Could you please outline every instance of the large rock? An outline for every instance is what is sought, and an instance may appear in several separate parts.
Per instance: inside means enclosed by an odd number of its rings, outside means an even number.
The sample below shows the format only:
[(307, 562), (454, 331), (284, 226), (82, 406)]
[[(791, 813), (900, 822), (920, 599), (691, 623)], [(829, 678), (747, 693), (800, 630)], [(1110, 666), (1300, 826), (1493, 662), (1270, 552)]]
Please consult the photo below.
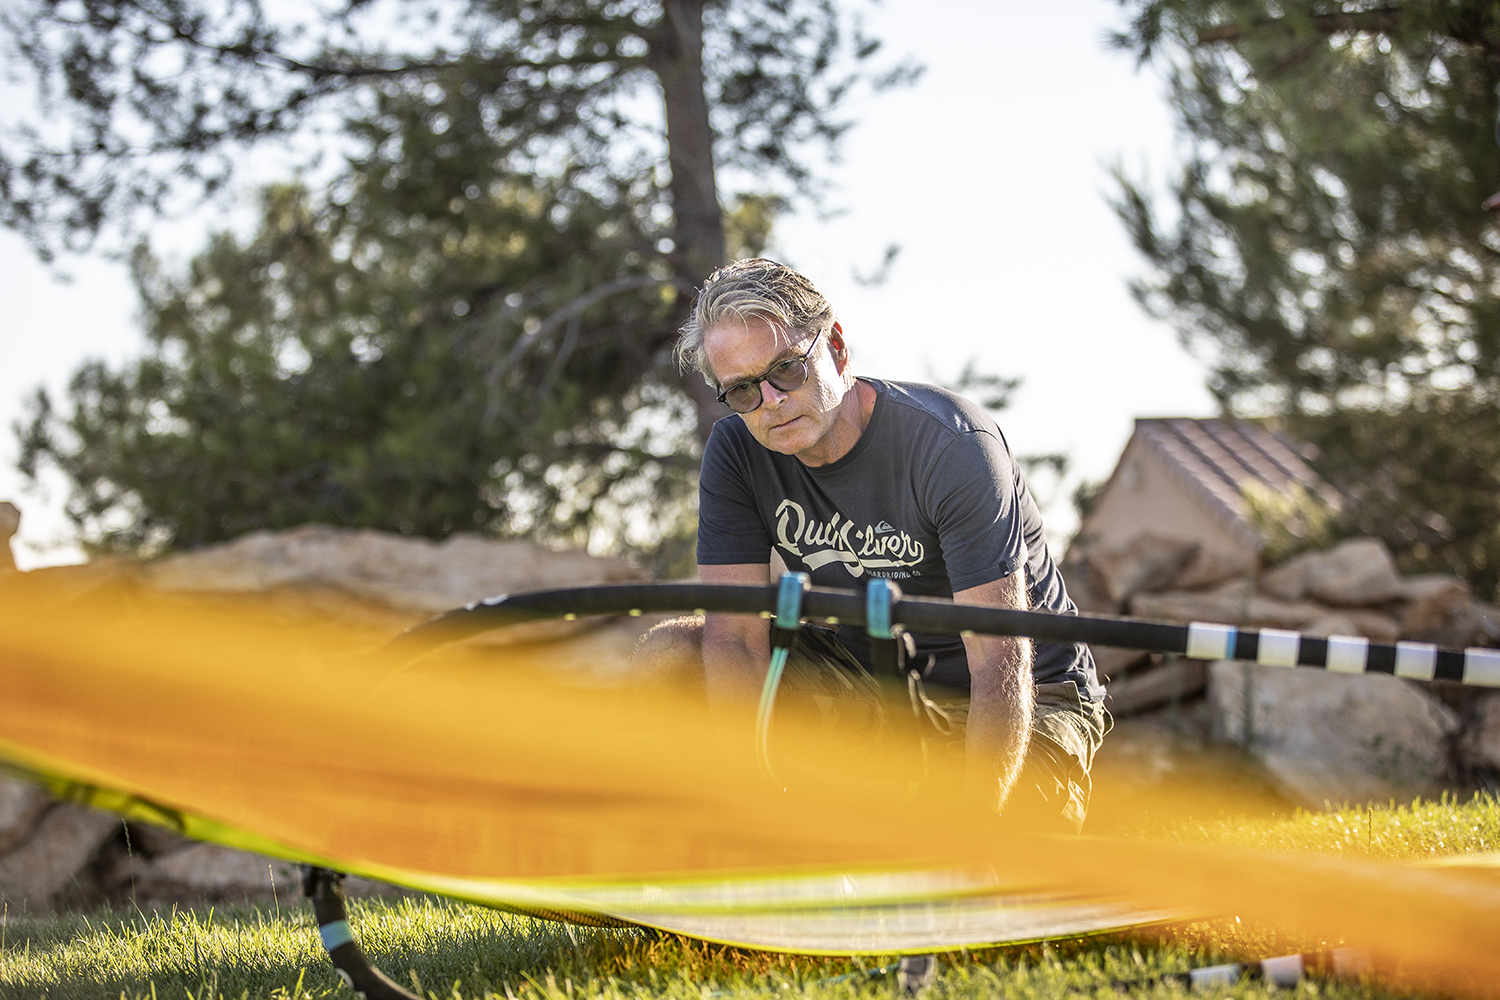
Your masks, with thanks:
[(121, 820), (114, 815), (63, 802), (52, 807), (41, 820), (28, 840), (0, 859), (0, 898), (15, 908), (42, 909), (72, 884), (77, 875), (121, 828)]
[[(495, 595), (553, 588), (645, 580), (648, 575), (623, 560), (598, 558), (576, 551), (556, 551), (526, 542), (493, 540), (462, 532), (440, 542), (368, 530), (308, 526), (277, 532), (254, 532), (225, 544), (168, 557), (144, 568), (147, 581), (161, 590), (223, 593), (290, 592), (314, 611), (396, 629), (408, 627), (443, 611)], [(568, 635), (590, 627), (590, 623), (544, 622), (487, 634), (495, 642), (522, 642)]]
[(1172, 583), (1172, 589), (1185, 590), (1197, 590), (1221, 585), (1236, 578), (1254, 574), (1258, 568), (1256, 557), (1244, 554), (1236, 555), (1208, 548), (1202, 548)]
[(50, 796), (39, 787), (0, 776), (0, 856), (5, 855), (31, 835), (51, 804)]
[(1086, 557), (1090, 577), (1095, 587), (1117, 610), (1134, 594), (1168, 589), (1199, 553), (1200, 545), (1194, 542), (1162, 537), (1147, 533), (1135, 537), (1126, 542), (1092, 547)]
[(1471, 606), (1470, 611), (1475, 621), (1475, 631), (1472, 641), (1481, 646), (1492, 647), (1500, 644), (1500, 607), (1489, 603), (1476, 601)]
[(1402, 583), (1388, 548), (1378, 539), (1362, 538), (1348, 540), (1325, 552), (1305, 553), (1262, 575), (1259, 589), (1273, 597), (1292, 602), (1310, 598), (1335, 606), (1356, 607), (1377, 604), (1401, 597)]
[(1401, 597), (1407, 602), (1401, 618), (1401, 634), (1407, 639), (1437, 643), (1444, 646), (1461, 647), (1468, 645), (1479, 629), (1479, 620), (1472, 601), (1471, 587), (1461, 579), (1447, 574), (1430, 574), (1407, 578), (1402, 581)]
[(1165, 663), (1111, 682), (1107, 688), (1106, 707), (1117, 716), (1129, 715), (1162, 705), (1187, 699), (1203, 691), (1206, 681), (1206, 664), (1200, 660), (1174, 657)]
[(256, 854), (204, 843), (193, 843), (155, 858), (132, 855), (122, 867), (111, 874), (110, 881), (120, 885), (127, 883), (138, 897), (151, 900), (189, 898), (210, 901), (269, 898), (277, 897), (295, 901), (302, 894), (297, 864)]
[[(132, 824), (129, 852), (113, 842), (114, 854), (103, 856), (97, 873), (102, 899), (117, 903), (173, 903), (238, 902), (243, 900), (294, 902), (301, 898), (300, 870), (296, 864), (250, 852), (185, 840), (170, 833)], [(350, 896), (389, 895), (405, 892), (387, 884), (352, 876), (345, 880), (345, 893)], [(158, 854), (141, 849), (154, 833), (166, 834), (156, 843), (171, 848)]]
[(1365, 637), (1376, 643), (1393, 643), (1401, 636), (1400, 627), (1396, 619), (1388, 615), (1365, 609), (1331, 609), (1325, 615), (1301, 628), (1304, 635), (1325, 638), (1333, 635)]
[(1460, 725), (1456, 714), (1409, 683), (1387, 675), (1343, 675), (1303, 669), (1270, 667), (1222, 660), (1209, 665), (1208, 697), (1217, 737), (1239, 745), (1261, 762), (1286, 797), (1315, 808), (1331, 803), (1399, 800), (1438, 794), (1449, 774), (1447, 739)]
[(1073, 558), (1077, 552), (1069, 552), (1069, 558), (1058, 566), (1069, 596), (1081, 612), (1085, 614), (1104, 612), (1113, 613), (1120, 611), (1119, 605), (1112, 605), (1106, 597), (1095, 588), (1084, 558)]
[(1487, 693), (1478, 703), (1462, 744), (1461, 751), (1466, 763), (1500, 770), (1500, 693)]
[(1107, 684), (1113, 679), (1121, 676), (1149, 658), (1151, 654), (1147, 651), (1090, 644), (1097, 672), (1101, 681)]
[(1131, 614), (1138, 617), (1184, 623), (1196, 621), (1214, 622), (1247, 626), (1300, 629), (1329, 615), (1331, 608), (1309, 602), (1289, 602), (1222, 590), (1207, 592), (1174, 592), (1159, 594), (1137, 594), (1130, 603)]

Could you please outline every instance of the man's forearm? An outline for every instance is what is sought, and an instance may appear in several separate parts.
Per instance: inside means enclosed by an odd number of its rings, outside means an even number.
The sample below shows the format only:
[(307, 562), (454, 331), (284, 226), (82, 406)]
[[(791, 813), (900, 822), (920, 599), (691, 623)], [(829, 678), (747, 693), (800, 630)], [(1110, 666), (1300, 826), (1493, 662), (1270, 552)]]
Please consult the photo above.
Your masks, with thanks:
[(752, 752), (756, 710), (768, 663), (768, 652), (757, 655), (750, 642), (741, 637), (721, 633), (714, 635), (712, 629), (705, 629), (703, 656), (706, 690), (719, 748), (728, 758), (748, 763)]
[(769, 645), (763, 650), (751, 648), (751, 643), (734, 636), (716, 635), (706, 628), (703, 649), (705, 679), (709, 701), (716, 711), (734, 706), (754, 708), (757, 703), (768, 665)]
[[(1021, 769), (1029, 745), (1035, 696), (1032, 671), (1033, 646), (1028, 638), (970, 634), (964, 640), (970, 671), (971, 691), (966, 740), (967, 783), (970, 794), (989, 808), (999, 810), (1008, 798)], [(1025, 570), (1021, 569), (994, 582), (954, 593), (955, 602), (1025, 610), (1029, 605)]]
[(967, 782), (970, 793), (991, 809), (1000, 810), (1008, 798), (1020, 772), (1029, 744), (1034, 704), (1031, 640), (1022, 638), (978, 637), (966, 640), (971, 666), (971, 695), (966, 740)]

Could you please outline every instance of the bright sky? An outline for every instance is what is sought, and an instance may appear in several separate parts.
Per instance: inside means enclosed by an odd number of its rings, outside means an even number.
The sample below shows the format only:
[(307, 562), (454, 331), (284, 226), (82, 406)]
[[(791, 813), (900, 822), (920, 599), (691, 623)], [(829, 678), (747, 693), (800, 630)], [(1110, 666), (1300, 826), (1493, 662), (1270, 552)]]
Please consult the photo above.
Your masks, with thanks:
[[(954, 378), (971, 356), (982, 369), (1026, 380), (1001, 422), (1016, 453), (1068, 452), (1074, 461), (1071, 482), (1108, 475), (1138, 416), (1213, 414), (1202, 367), (1181, 348), (1172, 329), (1143, 315), (1125, 287), (1140, 265), (1107, 203), (1112, 163), (1160, 180), (1174, 162), (1170, 118), (1157, 77), (1104, 46), (1104, 35), (1124, 19), (1113, 0), (1055, 0), (1043, 4), (997, 3), (992, 0), (884, 0), (870, 24), (894, 53), (912, 52), (928, 69), (918, 86), (863, 103), (830, 177), (838, 186), (824, 207), (844, 210), (830, 220), (807, 213), (780, 222), (773, 250), (813, 278), (839, 311), (859, 371), (896, 379)], [(23, 526), (13, 550), (22, 568), (81, 560), (62, 510), (66, 485), (49, 479), (40, 492), (27, 492), (14, 466), (18, 443), (8, 427), (23, 416), (22, 400), (40, 383), (60, 395), (70, 375), (86, 357), (119, 364), (143, 351), (135, 297), (123, 265), (96, 259), (66, 260), (72, 283), (62, 284), (11, 234), (0, 230), (0, 348), (0, 496), (23, 508)], [(903, 247), (887, 284), (861, 288), (851, 271), (872, 272), (892, 241)], [(1063, 540), (1075, 524), (1065, 494), (1046, 511), (1053, 538)], [(165, 243), (185, 255), (195, 245), (179, 224)]]

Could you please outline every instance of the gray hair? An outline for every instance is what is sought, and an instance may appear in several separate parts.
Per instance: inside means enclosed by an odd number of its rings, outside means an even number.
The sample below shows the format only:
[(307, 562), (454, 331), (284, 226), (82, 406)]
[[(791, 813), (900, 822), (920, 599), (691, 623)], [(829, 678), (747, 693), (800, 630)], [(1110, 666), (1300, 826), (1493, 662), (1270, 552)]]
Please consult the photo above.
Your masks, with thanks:
[(835, 317), (831, 305), (804, 275), (775, 261), (762, 258), (740, 260), (720, 267), (711, 274), (698, 293), (692, 313), (681, 329), (675, 353), (681, 369), (698, 368), (710, 385), (717, 386), (717, 381), (709, 367), (703, 339), (707, 331), (730, 319), (744, 322), (753, 319), (765, 322), (780, 332), (797, 331), (820, 333), (832, 327)]

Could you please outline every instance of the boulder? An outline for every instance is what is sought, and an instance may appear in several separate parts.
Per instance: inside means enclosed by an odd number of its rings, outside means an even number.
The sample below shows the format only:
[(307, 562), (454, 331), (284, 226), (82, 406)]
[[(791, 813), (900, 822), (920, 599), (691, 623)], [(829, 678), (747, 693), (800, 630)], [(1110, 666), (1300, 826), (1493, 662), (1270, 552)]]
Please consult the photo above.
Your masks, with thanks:
[(166, 828), (139, 823), (132, 822), (127, 825), (127, 834), (126, 845), (129, 852), (149, 858), (161, 856), (183, 848), (195, 842), (184, 836)]
[[(301, 899), (300, 871), (296, 864), (262, 855), (183, 839), (170, 834), (171, 850), (155, 857), (141, 851), (137, 844), (147, 829), (131, 824), (132, 849), (127, 852), (117, 839), (96, 864), (101, 899), (117, 903), (185, 903), (194, 905), (207, 902), (278, 899), (284, 904)], [(344, 884), (347, 896), (396, 895), (407, 891), (387, 884), (350, 875)]]
[(1283, 794), (1307, 807), (1320, 808), (1326, 803), (1402, 800), (1438, 794), (1448, 776), (1447, 738), (1459, 728), (1458, 715), (1411, 684), (1388, 675), (1345, 675), (1219, 660), (1210, 664), (1207, 690), (1215, 736), (1242, 747), (1265, 767)]
[(20, 519), (20, 510), (11, 502), (0, 502), (0, 572), (14, 571), (16, 568), (10, 542), (18, 530)]
[(1068, 594), (1081, 613), (1087, 614), (1103, 612), (1114, 613), (1120, 610), (1120, 605), (1112, 605), (1105, 596), (1096, 590), (1089, 574), (1086, 562), (1068, 560), (1058, 566)]
[(1475, 712), (1460, 748), (1466, 763), (1500, 770), (1500, 693), (1488, 691), (1475, 707)]
[(1475, 644), (1488, 647), (1500, 646), (1500, 607), (1488, 603), (1475, 601), (1471, 606), (1470, 611), (1475, 621), (1475, 632), (1472, 640)]
[(1149, 658), (1151, 654), (1146, 651), (1089, 644), (1101, 682), (1109, 683), (1111, 678), (1117, 678)]
[(297, 864), (252, 853), (204, 843), (192, 843), (155, 858), (132, 855), (127, 867), (111, 874), (111, 882), (128, 885), (139, 898), (156, 899), (190, 898), (211, 901), (278, 897), (295, 901), (301, 894), (300, 876)]
[(1199, 553), (1199, 543), (1163, 537), (1147, 533), (1135, 537), (1126, 542), (1092, 547), (1086, 557), (1090, 578), (1096, 588), (1114, 608), (1122, 607), (1133, 594), (1168, 589)]
[[(440, 542), (375, 531), (306, 526), (284, 531), (250, 533), (231, 542), (164, 558), (144, 568), (145, 579), (158, 590), (230, 593), (290, 593), (296, 604), (312, 611), (399, 631), (439, 613), (490, 596), (560, 587), (641, 581), (648, 575), (624, 560), (599, 558), (575, 551), (557, 551), (526, 542), (493, 540), (462, 532)], [(584, 622), (541, 622), (485, 634), (490, 641), (505, 643), (532, 641), (574, 634), (596, 623)]]
[(1236, 555), (1201, 547), (1197, 554), (1171, 584), (1174, 590), (1197, 590), (1213, 587), (1256, 572), (1257, 566), (1254, 557)]
[(1141, 712), (1154, 707), (1189, 698), (1202, 692), (1206, 683), (1206, 664), (1201, 660), (1173, 657), (1166, 662), (1109, 684), (1107, 689), (1106, 706), (1113, 714), (1123, 716)]
[(1246, 626), (1300, 629), (1327, 616), (1332, 609), (1309, 602), (1292, 603), (1220, 590), (1208, 592), (1175, 592), (1159, 594), (1138, 594), (1131, 600), (1130, 611), (1137, 617), (1184, 623), (1196, 621), (1214, 622)]
[(4, 855), (31, 836), (37, 825), (52, 803), (50, 796), (39, 787), (0, 776), (0, 856)]
[(1402, 581), (1401, 597), (1407, 602), (1400, 621), (1401, 635), (1406, 639), (1430, 642), (1445, 646), (1460, 647), (1467, 646), (1478, 630), (1479, 623), (1469, 585), (1460, 578), (1444, 574), (1429, 574), (1407, 578)]
[(1323, 638), (1333, 635), (1354, 636), (1363, 636), (1377, 643), (1393, 643), (1402, 635), (1398, 621), (1391, 616), (1365, 609), (1329, 609), (1324, 616), (1304, 626), (1301, 630), (1305, 635)]
[(67, 803), (60, 803), (49, 809), (26, 841), (0, 859), (0, 897), (13, 907), (42, 908), (72, 884), (78, 872), (87, 866), (102, 846), (121, 829), (121, 820), (114, 815)]
[(1295, 602), (1310, 597), (1335, 606), (1356, 607), (1382, 603), (1402, 596), (1402, 583), (1388, 548), (1379, 539), (1362, 538), (1345, 541), (1325, 552), (1304, 553), (1261, 575), (1260, 591), (1282, 600)]

